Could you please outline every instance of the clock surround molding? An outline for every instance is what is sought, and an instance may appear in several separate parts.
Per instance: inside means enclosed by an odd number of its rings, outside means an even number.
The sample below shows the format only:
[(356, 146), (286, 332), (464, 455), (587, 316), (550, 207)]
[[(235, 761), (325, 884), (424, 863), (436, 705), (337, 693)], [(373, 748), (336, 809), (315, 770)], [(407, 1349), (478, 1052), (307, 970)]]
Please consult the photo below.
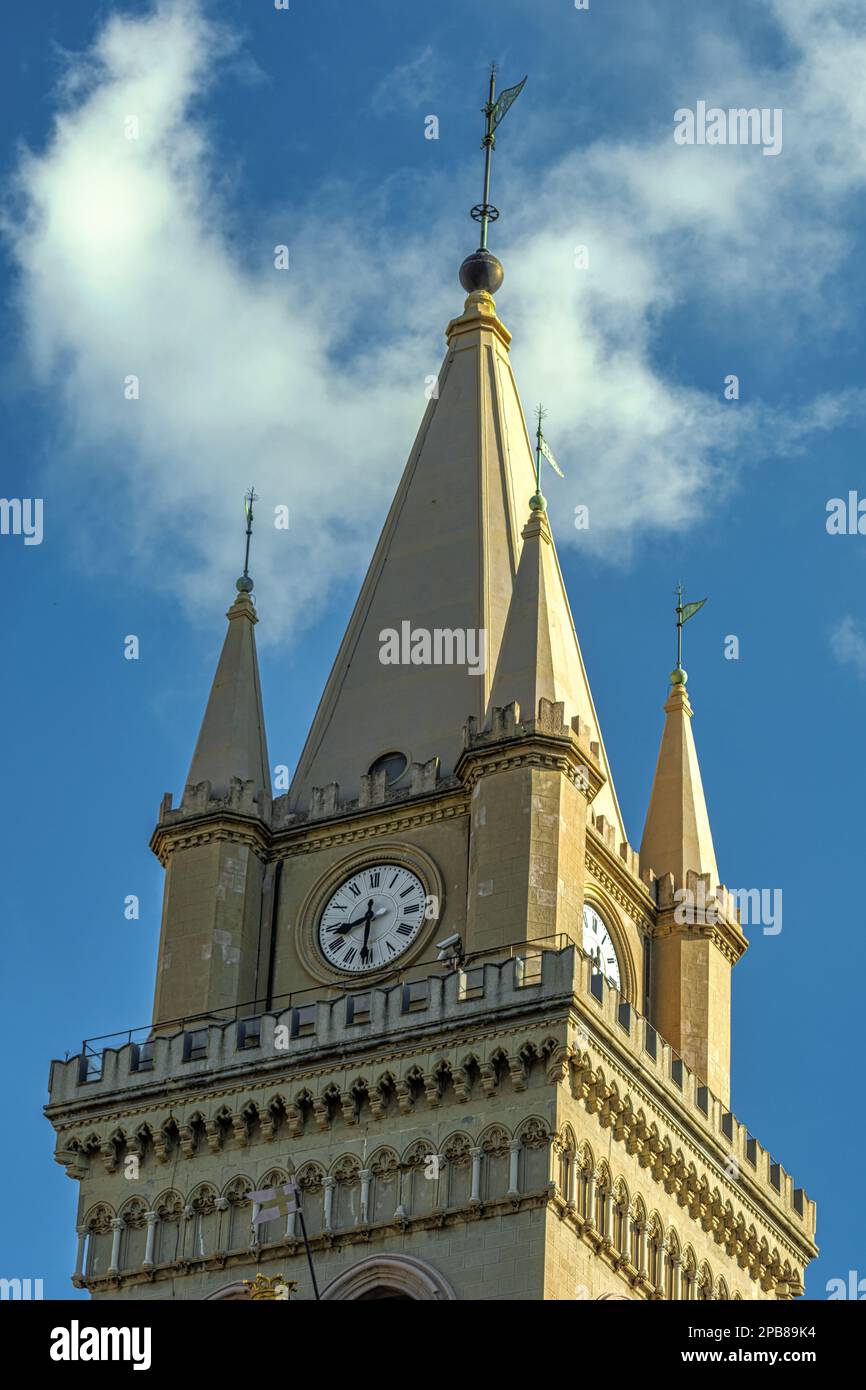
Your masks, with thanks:
[[(337, 984), (356, 989), (387, 979), (419, 959), (440, 927), (445, 909), (445, 884), (438, 867), (430, 855), (417, 846), (398, 841), (384, 841), (370, 844), (332, 865), (312, 887), (300, 906), (295, 927), (296, 948), (303, 965), (313, 978), (330, 985)], [(438, 917), (428, 921), (408, 948), (392, 964), (368, 971), (350, 974), (335, 968), (322, 955), (318, 942), (319, 925), (322, 913), (334, 892), (348, 879), (363, 869), (386, 863), (392, 863), (408, 870), (419, 878), (427, 896), (437, 898), (439, 905)]]

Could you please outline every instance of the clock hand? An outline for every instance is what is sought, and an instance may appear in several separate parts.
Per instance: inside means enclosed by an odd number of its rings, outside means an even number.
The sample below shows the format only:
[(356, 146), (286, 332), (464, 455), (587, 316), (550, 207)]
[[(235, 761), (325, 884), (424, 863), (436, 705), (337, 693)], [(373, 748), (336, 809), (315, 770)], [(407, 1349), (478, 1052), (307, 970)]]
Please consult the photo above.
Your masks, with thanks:
[(360, 953), (360, 958), (362, 962), (366, 962), (368, 957), (368, 951), (367, 947), (368, 943), (370, 928), (375, 915), (373, 911), (373, 900), (370, 898), (364, 921), (365, 926), (363, 943)]
[[(366, 913), (364, 916), (353, 921), (333, 928), (334, 933), (345, 933), (355, 927), (363, 925), (367, 919)], [(372, 915), (372, 920), (375, 920), (387, 914), (389, 909), (386, 907), (376, 911)]]

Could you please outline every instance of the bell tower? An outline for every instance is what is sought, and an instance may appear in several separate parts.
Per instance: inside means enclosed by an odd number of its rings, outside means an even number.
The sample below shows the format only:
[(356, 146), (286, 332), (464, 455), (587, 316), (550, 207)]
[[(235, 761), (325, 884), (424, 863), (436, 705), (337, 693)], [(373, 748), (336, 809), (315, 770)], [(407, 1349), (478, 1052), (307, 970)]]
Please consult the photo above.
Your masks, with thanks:
[[(524, 84), (496, 96), (492, 75), (486, 111), (482, 244), (460, 267), (464, 306), (447, 327), (444, 361), (287, 794), (271, 798), (250, 582), (240, 586), (180, 806), (164, 799), (152, 844), (167, 872), (153, 1027), (52, 1064), (48, 1116), (57, 1133), (56, 1158), (77, 1182), (79, 1252), (74, 1281), (99, 1299), (246, 1298), (258, 1274), (291, 1288), (299, 1301), (410, 1298), (414, 1300), (792, 1298), (815, 1251), (815, 1205), (729, 1109), (730, 967), (746, 945), (718, 878), (683, 681), (674, 684), (640, 856), (629, 842), (540, 487), (540, 428), (535, 463), (496, 301), (505, 271), (487, 247), (492, 134)], [(684, 910), (676, 894), (704, 883), (713, 891)], [(593, 594), (581, 591), (579, 612), (592, 622)], [(710, 897), (721, 908), (721, 925), (707, 918)]]

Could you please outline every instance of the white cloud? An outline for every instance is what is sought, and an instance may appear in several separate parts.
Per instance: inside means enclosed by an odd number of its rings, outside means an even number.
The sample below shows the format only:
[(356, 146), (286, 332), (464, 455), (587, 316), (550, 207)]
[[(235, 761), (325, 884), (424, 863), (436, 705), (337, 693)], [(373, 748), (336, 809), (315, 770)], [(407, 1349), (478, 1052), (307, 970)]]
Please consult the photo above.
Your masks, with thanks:
[[(60, 396), (67, 446), (53, 477), (59, 491), (71, 469), (89, 501), (94, 473), (116, 483), (112, 495), (129, 510), (128, 547), (142, 571), (180, 592), (191, 610), (215, 610), (239, 565), (240, 495), (251, 481), (269, 502), (290, 504), (291, 530), (257, 527), (252, 568), (267, 616), (263, 638), (309, 623), (335, 584), (363, 568), (424, 408), (423, 379), (439, 365), (431, 346), (460, 303), (448, 271), (465, 230), (448, 190), (447, 213), (383, 253), (376, 226), (312, 218), (311, 205), (292, 209), (290, 253), (312, 244), (328, 276), (276, 271), (266, 238), (244, 265), (233, 246), (232, 187), (217, 183), (218, 151), (194, 112), (214, 73), (239, 54), (230, 33), (205, 21), (195, 5), (164, 0), (147, 20), (113, 16), (90, 54), (72, 61), (54, 131), (42, 152), (22, 157), (18, 190), (25, 213), (7, 227), (21, 272), (21, 307), (34, 369)], [(866, 43), (857, 17), (806, 27), (779, 4), (778, 21), (802, 51), (788, 68), (756, 73), (732, 46), (707, 51), (707, 99), (785, 107), (785, 148), (775, 160), (754, 149), (692, 149), (674, 146), (671, 128), (629, 140), (602, 140), (541, 169), (512, 116), (512, 155), (502, 168), (510, 232), (500, 244), (508, 278), (499, 303), (515, 335), (515, 358), (525, 402), (546, 401), (552, 442), (569, 475), (549, 488), (561, 542), (574, 538), (569, 515), (576, 501), (591, 505), (590, 543), (617, 557), (640, 537), (697, 522), (746, 462), (804, 446), (816, 429), (831, 429), (863, 409), (857, 391), (809, 399), (787, 413), (677, 382), (655, 355), (659, 327), (670, 309), (737, 305), (744, 322), (776, 352), (806, 308), (822, 330), (828, 319), (825, 285), (852, 248), (844, 220), (847, 199), (866, 179), (866, 106), (857, 74), (866, 66)], [(141, 380), (141, 400), (125, 401), (122, 381), (131, 372)], [(185, 546), (155, 550), (156, 540), (180, 526)], [(574, 269), (575, 244), (590, 246), (591, 270)], [(126, 139), (123, 122), (137, 115), (139, 139)], [(363, 331), (363, 352), (351, 352), (357, 330)]]
[(397, 65), (382, 78), (374, 90), (371, 100), (371, 105), (378, 115), (384, 115), (404, 107), (414, 107), (424, 102), (431, 100), (440, 87), (443, 75), (443, 66), (432, 45), (426, 45), (415, 57)]
[(850, 616), (845, 616), (835, 625), (830, 634), (830, 643), (833, 654), (840, 664), (852, 666), (860, 678), (866, 679), (866, 634), (861, 626)]

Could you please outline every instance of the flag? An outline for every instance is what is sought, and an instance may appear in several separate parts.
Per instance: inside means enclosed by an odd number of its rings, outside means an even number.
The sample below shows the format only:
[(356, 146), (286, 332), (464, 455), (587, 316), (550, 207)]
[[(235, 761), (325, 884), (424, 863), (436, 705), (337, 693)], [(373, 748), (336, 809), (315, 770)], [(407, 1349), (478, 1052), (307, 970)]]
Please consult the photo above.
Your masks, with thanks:
[(543, 436), (539, 433), (539, 446), (542, 453), (551, 465), (557, 475), (564, 478), (564, 474), (558, 464), (552, 450)]
[(280, 1216), (286, 1216), (297, 1211), (298, 1207), (295, 1197), (297, 1190), (293, 1183), (288, 1183), (276, 1188), (272, 1187), (249, 1193), (250, 1200), (260, 1206), (251, 1223), (255, 1226), (266, 1223)]
[(503, 91), (490, 112), (491, 120), (490, 130), (494, 130), (502, 120), (507, 112), (522, 90), (527, 79), (525, 76), (520, 83), (513, 87)]
[(696, 614), (707, 601), (707, 599), (691, 602), (684, 605), (680, 608), (681, 622), (682, 624)]

